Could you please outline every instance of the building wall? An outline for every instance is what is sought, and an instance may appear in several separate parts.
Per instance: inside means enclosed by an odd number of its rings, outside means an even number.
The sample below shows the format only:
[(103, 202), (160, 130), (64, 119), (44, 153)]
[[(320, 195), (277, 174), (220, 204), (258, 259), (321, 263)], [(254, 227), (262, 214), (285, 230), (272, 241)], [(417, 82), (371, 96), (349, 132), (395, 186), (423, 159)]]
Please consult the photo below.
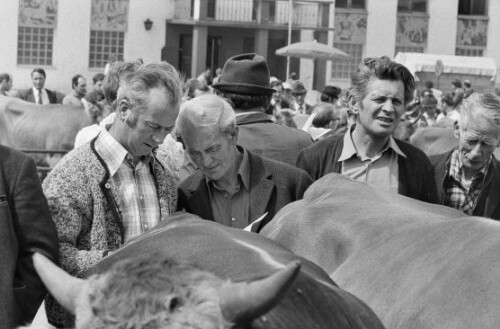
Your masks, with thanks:
[[(69, 1), (58, 1), (58, 11), (57, 26), (54, 32), (53, 59), (53, 65), (49, 67), (44, 66), (47, 76), (46, 87), (65, 93), (71, 93), (71, 77), (78, 73), (87, 78), (88, 85), (92, 85), (92, 76), (102, 70), (88, 68), (89, 55), (91, 0), (73, 0)], [(124, 59), (131, 59), (141, 58), (146, 62), (161, 60), (161, 50), (165, 43), (166, 19), (173, 16), (173, 0), (149, 0), (146, 7), (144, 1), (138, 0), (129, 0), (128, 30), (125, 34), (124, 51)], [(14, 81), (14, 89), (21, 89), (31, 87), (30, 73), (35, 66), (27, 65), (17, 65), (17, 39), (19, 0), (2, 0), (2, 10), (0, 10), (0, 20), (2, 24), (0, 31), (0, 72), (7, 72), (13, 75)], [(146, 31), (143, 22), (148, 18), (154, 22), (151, 31)]]

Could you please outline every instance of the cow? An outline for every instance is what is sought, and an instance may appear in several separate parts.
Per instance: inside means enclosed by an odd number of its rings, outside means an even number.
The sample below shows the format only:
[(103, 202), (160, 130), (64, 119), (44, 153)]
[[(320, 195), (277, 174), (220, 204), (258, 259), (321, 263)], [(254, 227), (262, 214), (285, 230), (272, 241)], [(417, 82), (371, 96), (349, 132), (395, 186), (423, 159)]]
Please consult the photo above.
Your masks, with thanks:
[[(82, 108), (59, 104), (39, 105), (16, 98), (0, 95), (0, 144), (18, 149), (57, 150), (68, 151), (73, 149), (75, 138), (77, 133), (80, 129), (93, 123), (92, 118), (88, 111)], [(41, 156), (34, 156), (35, 160), (39, 163), (53, 167), (59, 160), (63, 156), (60, 154), (49, 154)]]
[[(336, 286), (326, 273), (313, 263), (295, 255), (271, 240), (257, 234), (231, 228), (184, 213), (177, 213), (150, 231), (130, 242), (114, 253), (105, 258), (93, 268), (91, 276), (85, 280), (73, 278), (38, 254), (34, 258), (35, 267), (52, 295), (69, 309), (76, 312), (77, 328), (144, 328), (137, 323), (148, 320), (147, 306), (134, 306), (154, 304), (157, 299), (163, 300), (162, 310), (159, 314), (151, 313), (149, 317), (167, 319), (171, 324), (160, 328), (181, 328), (173, 322), (181, 320), (185, 328), (266, 328), (271, 329), (298, 328), (384, 328), (379, 319), (362, 301)], [(220, 301), (224, 321), (212, 326), (207, 322), (197, 327), (191, 322), (201, 316), (202, 310), (191, 312), (191, 316), (184, 316), (192, 306), (203, 302), (191, 300), (207, 295), (210, 291), (211, 298)], [(149, 294), (139, 287), (144, 283), (133, 284), (135, 272), (144, 281), (159, 281), (157, 272), (162, 272), (164, 284), (155, 283), (158, 288), (177, 283), (183, 287), (169, 288), (170, 292), (158, 297), (158, 293)], [(121, 318), (116, 314), (126, 314), (137, 319), (134, 326), (130, 321), (123, 319), (127, 326), (120, 322), (107, 326), (103, 319)], [(94, 318), (87, 321), (93, 325), (79, 325), (79, 319), (86, 318), (89, 303), (78, 303), (91, 299)], [(245, 289), (233, 287), (224, 288), (224, 281), (250, 282), (238, 285), (249, 286)], [(222, 318), (218, 312), (210, 311), (211, 318)], [(142, 311), (146, 319), (137, 320)], [(183, 293), (182, 289), (188, 289), (191, 293)], [(149, 272), (148, 266), (156, 266)], [(159, 328), (154, 324), (147, 328)], [(134, 311), (122, 312), (123, 308)], [(117, 300), (117, 304), (107, 305)], [(227, 291), (231, 297), (227, 300)], [(89, 284), (95, 289), (88, 289)]]
[(468, 329), (472, 328), (497, 329), (500, 323), (500, 252), (500, 223), (489, 219), (467, 216), (455, 209), (414, 200), (391, 192), (378, 190), (339, 174), (329, 174), (314, 183), (306, 192), (303, 200), (297, 201), (282, 208), (260, 234), (273, 239), (293, 252), (314, 262), (323, 268), (339, 286), (364, 300), (376, 313), (388, 329), (407, 329), (411, 328), (428, 329)]

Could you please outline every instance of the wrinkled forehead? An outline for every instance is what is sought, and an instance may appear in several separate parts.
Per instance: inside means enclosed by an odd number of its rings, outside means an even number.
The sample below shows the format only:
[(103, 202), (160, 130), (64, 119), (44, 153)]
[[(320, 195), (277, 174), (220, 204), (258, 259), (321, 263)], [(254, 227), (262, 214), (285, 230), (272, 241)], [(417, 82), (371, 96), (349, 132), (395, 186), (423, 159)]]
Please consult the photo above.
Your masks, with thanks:
[(460, 127), (460, 135), (462, 140), (480, 140), (488, 144), (497, 144), (500, 138), (500, 130), (498, 126), (494, 125), (483, 125), (481, 126), (477, 124), (471, 123)]

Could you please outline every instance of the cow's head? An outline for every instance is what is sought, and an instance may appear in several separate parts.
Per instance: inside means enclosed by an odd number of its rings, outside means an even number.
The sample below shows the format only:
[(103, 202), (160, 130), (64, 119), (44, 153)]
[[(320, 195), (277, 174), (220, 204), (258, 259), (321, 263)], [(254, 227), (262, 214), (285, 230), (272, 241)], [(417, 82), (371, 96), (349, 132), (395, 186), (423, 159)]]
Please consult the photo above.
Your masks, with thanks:
[(76, 315), (76, 329), (105, 328), (209, 328), (207, 329), (249, 327), (250, 323), (277, 305), (291, 286), (299, 272), (300, 264), (295, 262), (266, 278), (248, 283), (233, 283), (222, 279), (209, 272), (186, 265), (175, 263), (166, 258), (156, 255), (126, 259), (116, 263), (105, 273), (94, 275), (85, 280), (72, 277), (39, 253), (33, 257), (35, 267), (50, 292), (63, 306)]

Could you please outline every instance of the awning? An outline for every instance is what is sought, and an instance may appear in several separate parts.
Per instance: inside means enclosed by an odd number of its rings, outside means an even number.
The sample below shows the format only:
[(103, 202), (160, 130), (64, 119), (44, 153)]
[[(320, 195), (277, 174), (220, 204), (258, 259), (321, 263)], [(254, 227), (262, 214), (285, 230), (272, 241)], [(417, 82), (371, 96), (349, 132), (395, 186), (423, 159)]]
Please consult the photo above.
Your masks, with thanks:
[(435, 68), (437, 60), (441, 60), (443, 64), (443, 73), (456, 74), (466, 74), (492, 77), (490, 78), (494, 79), (498, 70), (495, 62), (492, 58), (445, 55), (418, 53), (405, 53), (399, 52), (393, 60), (406, 66), (415, 77), (415, 72), (435, 72)]

